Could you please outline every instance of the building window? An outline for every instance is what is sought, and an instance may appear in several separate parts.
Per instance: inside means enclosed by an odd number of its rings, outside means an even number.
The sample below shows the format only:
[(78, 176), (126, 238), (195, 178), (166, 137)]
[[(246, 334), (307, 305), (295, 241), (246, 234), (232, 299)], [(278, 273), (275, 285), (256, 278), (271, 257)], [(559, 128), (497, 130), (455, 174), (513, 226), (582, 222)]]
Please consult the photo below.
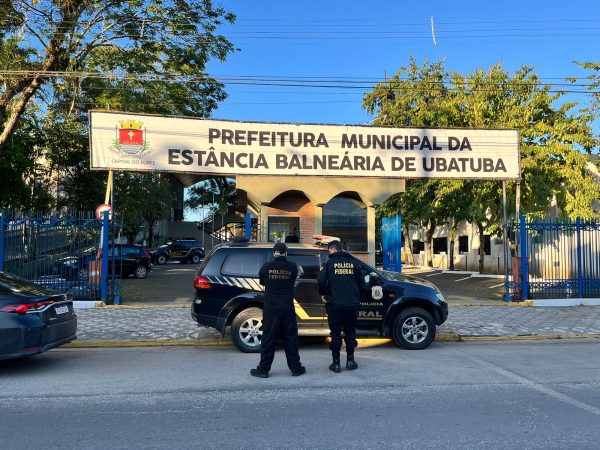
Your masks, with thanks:
[(324, 235), (338, 237), (341, 241), (343, 247), (349, 251), (368, 251), (367, 207), (362, 201), (353, 198), (338, 196), (330, 200), (327, 204), (323, 206), (322, 221), (322, 231)]
[(459, 236), (459, 253), (464, 253), (469, 251), (468, 238), (468, 236)]
[(424, 253), (425, 249), (425, 244), (423, 241), (417, 240), (413, 240), (413, 243), (412, 248), (413, 254), (417, 254), (423, 251)]
[(436, 254), (445, 253), (447, 252), (448, 242), (446, 237), (442, 237), (444, 238), (434, 238), (433, 241), (433, 253)]
[(296, 243), (300, 241), (299, 236), (300, 218), (291, 216), (269, 216), (268, 221), (269, 236), (268, 238), (270, 242), (285, 242)]

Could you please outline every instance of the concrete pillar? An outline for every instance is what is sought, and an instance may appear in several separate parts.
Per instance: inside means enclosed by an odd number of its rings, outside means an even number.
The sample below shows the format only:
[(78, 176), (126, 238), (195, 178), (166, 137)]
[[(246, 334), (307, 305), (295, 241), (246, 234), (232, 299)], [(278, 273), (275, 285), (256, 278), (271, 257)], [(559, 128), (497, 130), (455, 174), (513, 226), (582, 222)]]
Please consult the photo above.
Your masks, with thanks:
[(325, 206), (321, 204), (317, 204), (316, 206), (315, 204), (315, 234), (317, 235), (322, 234), (322, 226), (323, 206)]
[(258, 216), (258, 224), (259, 228), (258, 239), (259, 242), (268, 242), (268, 214), (269, 206), (265, 203), (261, 203), (260, 210)]
[(368, 236), (367, 234), (368, 244), (368, 264), (374, 267), (375, 265), (375, 238), (376, 232), (375, 223), (375, 206), (373, 205), (367, 207), (367, 228)]

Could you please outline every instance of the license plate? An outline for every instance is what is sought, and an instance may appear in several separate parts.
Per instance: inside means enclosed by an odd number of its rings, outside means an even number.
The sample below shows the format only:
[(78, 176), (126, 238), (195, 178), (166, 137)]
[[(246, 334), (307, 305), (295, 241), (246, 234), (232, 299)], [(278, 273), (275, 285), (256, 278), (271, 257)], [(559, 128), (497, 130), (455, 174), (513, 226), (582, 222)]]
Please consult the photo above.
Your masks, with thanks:
[(55, 311), (57, 315), (64, 314), (69, 312), (69, 309), (67, 305), (59, 305), (55, 306)]

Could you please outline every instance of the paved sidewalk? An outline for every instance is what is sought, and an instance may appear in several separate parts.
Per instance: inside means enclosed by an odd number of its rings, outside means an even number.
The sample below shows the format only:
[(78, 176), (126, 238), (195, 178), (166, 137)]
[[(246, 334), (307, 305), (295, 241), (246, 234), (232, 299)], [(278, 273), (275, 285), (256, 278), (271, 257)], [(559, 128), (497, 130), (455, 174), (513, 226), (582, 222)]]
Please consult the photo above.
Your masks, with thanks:
[[(548, 308), (538, 307), (472, 306), (470, 307), (451, 307), (448, 322), (438, 329), (438, 338), (443, 339), (499, 338), (516, 339), (525, 336), (545, 338), (554, 337), (600, 337), (600, 306), (582, 307)], [(77, 310), (79, 321), (77, 345), (101, 341), (126, 345), (144, 341), (154, 342), (158, 345), (176, 341), (181, 344), (208, 343), (219, 343), (220, 335), (214, 329), (198, 327), (191, 317), (189, 307), (182, 308), (146, 308), (136, 309), (114, 308), (98, 308)]]

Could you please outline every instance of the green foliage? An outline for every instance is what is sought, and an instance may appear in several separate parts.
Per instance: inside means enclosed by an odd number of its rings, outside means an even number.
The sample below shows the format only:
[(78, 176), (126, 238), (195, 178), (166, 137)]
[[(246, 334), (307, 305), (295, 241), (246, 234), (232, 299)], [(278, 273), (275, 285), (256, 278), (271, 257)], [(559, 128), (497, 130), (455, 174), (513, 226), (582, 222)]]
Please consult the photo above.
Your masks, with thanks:
[[(593, 113), (575, 103), (562, 103), (562, 94), (550, 94), (549, 87), (543, 86), (531, 67), (524, 66), (510, 75), (498, 64), (485, 71), (477, 68), (472, 74), (447, 73), (442, 62), (432, 63), (425, 61), (420, 67), (412, 57), (409, 65), (401, 68), (389, 81), (379, 84), (364, 98), (363, 107), (374, 116), (373, 125), (403, 127), (434, 127), (511, 128), (519, 130), (521, 157), (521, 212), (531, 217), (548, 215), (554, 200), (564, 217), (590, 218), (598, 214), (593, 205), (600, 199), (600, 188), (587, 168), (589, 154), (599, 143), (592, 131)], [(401, 212), (405, 226), (414, 225), (425, 227), (430, 241), (434, 229), (447, 221), (453, 228), (463, 219), (478, 225), (481, 240), (484, 229), (500, 235), (503, 213), (501, 181), (449, 180), (408, 180), (405, 193), (390, 198), (380, 209), (380, 214), (389, 215)], [(515, 214), (515, 183), (509, 182), (508, 187), (509, 214)], [(483, 264), (483, 249), (480, 253), (480, 271)]]
[[(544, 216), (549, 212), (552, 201), (556, 201), (564, 216), (588, 218), (594, 216), (593, 202), (600, 198), (598, 187), (586, 169), (588, 158), (579, 149), (589, 153), (598, 143), (592, 132), (592, 114), (584, 110), (577, 110), (575, 103), (565, 103), (558, 106), (561, 94), (550, 94), (548, 86), (542, 86), (530, 67), (524, 66), (511, 75), (497, 65), (486, 71), (479, 69), (468, 75), (445, 72), (442, 61), (435, 63), (424, 62), (420, 68), (412, 57), (410, 65), (401, 68), (395, 76), (387, 82), (381, 83), (370, 93), (366, 95), (363, 103), (366, 110), (375, 116), (373, 125), (429, 127), (515, 128), (519, 130), (521, 141), (522, 192), (522, 212), (530, 216)], [(482, 224), (493, 231), (499, 232), (502, 218), (502, 206), (501, 183), (490, 181), (437, 181), (408, 181), (406, 192), (382, 207), (381, 211), (405, 211), (403, 218), (411, 223), (434, 221), (439, 224), (450, 217)], [(514, 215), (514, 183), (509, 183), (509, 198), (510, 212)]]
[[(232, 44), (216, 32), (221, 23), (234, 21), (235, 17), (209, 0), (163, 0), (148, 2), (137, 0), (120, 1), (76, 0), (66, 2), (54, 0), (19, 1), (0, 0), (0, 69), (16, 71), (0, 77), (0, 168), (11, 171), (0, 183), (3, 203), (16, 207), (28, 207), (34, 202), (27, 199), (33, 193), (40, 202), (53, 206), (92, 210), (102, 201), (107, 173), (89, 171), (87, 112), (90, 108), (127, 110), (131, 112), (207, 117), (226, 96), (222, 85), (206, 74), (206, 63), (213, 58), (223, 61), (234, 49)], [(44, 183), (30, 184), (39, 157), (44, 160)], [(43, 189), (57, 188), (58, 199), (44, 198)], [(67, 72), (67, 76), (52, 76), (33, 71)]]
[(191, 187), (188, 191), (188, 197), (185, 201), (185, 208), (192, 210), (197, 210), (203, 207), (209, 207), (212, 212), (221, 212), (226, 213), (237, 204), (237, 193), (234, 179), (230, 179), (223, 177), (214, 177), (203, 181)]
[(32, 137), (35, 133), (36, 129), (30, 120), (23, 120), (17, 132), (13, 134), (7, 145), (7, 151), (0, 153), (0, 208), (15, 209), (23, 208), (28, 209), (32, 207), (31, 202), (30, 188), (26, 185), (26, 179), (29, 179), (33, 171)]
[(156, 173), (141, 173), (123, 172), (114, 175), (114, 197), (116, 216), (123, 224), (123, 232), (130, 243), (134, 241), (138, 233), (144, 230), (144, 224), (148, 225), (151, 229), (157, 221), (164, 219), (168, 216), (171, 199), (170, 185), (166, 176)]

